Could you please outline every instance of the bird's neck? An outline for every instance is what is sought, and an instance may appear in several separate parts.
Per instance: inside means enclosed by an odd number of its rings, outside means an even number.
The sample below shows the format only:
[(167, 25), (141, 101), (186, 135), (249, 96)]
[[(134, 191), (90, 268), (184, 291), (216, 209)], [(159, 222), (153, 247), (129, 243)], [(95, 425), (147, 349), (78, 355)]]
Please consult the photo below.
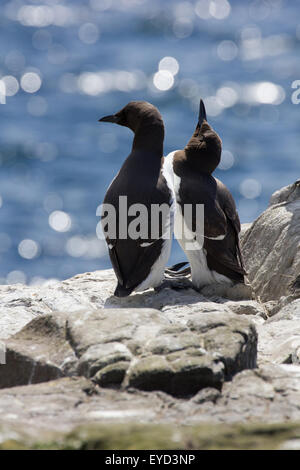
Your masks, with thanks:
[(152, 154), (154, 154), (161, 158), (163, 154), (164, 126), (160, 124), (150, 124), (141, 126), (136, 129), (134, 138), (133, 142), (132, 151), (146, 151)]
[(212, 155), (207, 155), (206, 153), (202, 152), (196, 147), (187, 147), (184, 149), (186, 158), (185, 161), (191, 171), (196, 172), (200, 172), (208, 175), (212, 174), (218, 165), (219, 161)]

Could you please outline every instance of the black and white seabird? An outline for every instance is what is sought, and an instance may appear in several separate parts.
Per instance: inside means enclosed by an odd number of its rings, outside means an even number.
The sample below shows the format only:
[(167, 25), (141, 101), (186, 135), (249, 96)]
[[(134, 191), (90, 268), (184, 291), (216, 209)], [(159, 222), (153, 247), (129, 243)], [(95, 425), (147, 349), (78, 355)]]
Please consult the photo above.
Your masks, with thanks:
[[(170, 254), (175, 206), (175, 202), (163, 176), (161, 171), (163, 155), (164, 127), (163, 121), (158, 109), (148, 102), (141, 101), (129, 102), (125, 107), (115, 114), (101, 118), (99, 122), (111, 122), (130, 128), (134, 133), (134, 139), (130, 155), (127, 157), (120, 170), (110, 185), (105, 195), (104, 204), (109, 204), (115, 207), (117, 218), (117, 232), (114, 238), (105, 235), (109, 250), (109, 254), (118, 282), (115, 292), (115, 296), (122, 297), (128, 296), (132, 291), (141, 291), (153, 287), (158, 287), (163, 280), (165, 267)], [(147, 224), (148, 228), (147, 237), (132, 239), (129, 235), (125, 238), (120, 237), (119, 227), (124, 231), (121, 220), (125, 215), (119, 207), (120, 196), (127, 196), (127, 208), (134, 208), (136, 204), (143, 204), (147, 209), (147, 217), (141, 222)], [(151, 212), (152, 207), (157, 207), (165, 204), (167, 211), (166, 216), (159, 219), (159, 229), (156, 236), (150, 231), (152, 219)], [(128, 214), (126, 230), (134, 218)]]
[[(171, 153), (164, 160), (164, 173), (175, 194), (176, 202), (175, 227), (175, 235), (189, 260), (193, 285), (198, 289), (208, 284), (219, 283), (232, 284), (236, 282), (244, 282), (245, 272), (239, 242), (240, 222), (234, 200), (228, 188), (220, 181), (211, 175), (220, 162), (222, 146), (221, 139), (208, 123), (204, 104), (201, 99), (198, 122), (194, 133), (185, 148)], [(197, 204), (204, 204), (204, 224), (202, 224), (202, 242), (195, 250), (195, 245), (191, 244), (191, 240), (196, 240), (198, 229), (195, 208)], [(185, 205), (192, 207), (192, 216), (188, 217)]]

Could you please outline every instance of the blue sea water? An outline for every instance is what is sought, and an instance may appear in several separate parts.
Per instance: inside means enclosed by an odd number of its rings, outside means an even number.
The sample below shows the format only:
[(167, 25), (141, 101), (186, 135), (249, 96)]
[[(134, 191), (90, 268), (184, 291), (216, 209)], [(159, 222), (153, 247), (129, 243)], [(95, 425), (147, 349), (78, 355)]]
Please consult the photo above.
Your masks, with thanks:
[[(236, 200), (242, 222), (251, 221), (264, 210), (273, 191), (299, 178), (300, 106), (292, 103), (292, 83), (300, 78), (300, 22), (298, 2), (286, 0), (201, 0), (197, 1), (139, 0), (37, 0), (9, 0), (0, 3), (0, 78), (6, 86), (6, 104), (0, 104), (0, 283), (24, 282), (37, 283), (50, 278), (63, 279), (81, 272), (110, 267), (105, 245), (96, 238), (97, 209), (109, 184), (130, 151), (133, 133), (125, 128), (96, 122), (104, 115), (114, 113), (131, 100), (147, 100), (157, 106), (162, 114), (166, 127), (165, 154), (184, 146), (194, 129), (200, 95), (206, 103), (209, 121), (223, 139), (223, 162), (215, 174), (229, 187)], [(174, 243), (170, 263), (184, 259), (178, 245)], [(161, 62), (165, 56), (173, 59)]]

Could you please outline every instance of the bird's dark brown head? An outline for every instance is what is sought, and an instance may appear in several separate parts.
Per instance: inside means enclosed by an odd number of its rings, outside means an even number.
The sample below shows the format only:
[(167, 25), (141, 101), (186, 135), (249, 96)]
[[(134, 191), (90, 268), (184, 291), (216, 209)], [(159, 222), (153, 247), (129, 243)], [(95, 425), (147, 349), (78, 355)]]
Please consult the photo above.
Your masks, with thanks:
[(133, 132), (137, 132), (137, 130), (141, 127), (158, 126), (163, 127), (163, 121), (161, 116), (157, 108), (150, 103), (143, 101), (131, 101), (126, 106), (116, 113), (112, 115), (106, 116), (100, 119), (99, 118), (99, 122), (110, 122), (114, 123), (130, 128)]
[(200, 108), (198, 122), (194, 133), (184, 150), (188, 161), (193, 166), (197, 167), (200, 171), (211, 174), (217, 167), (221, 158), (222, 146), (222, 142), (219, 136), (207, 122), (205, 107), (203, 101), (200, 99)]

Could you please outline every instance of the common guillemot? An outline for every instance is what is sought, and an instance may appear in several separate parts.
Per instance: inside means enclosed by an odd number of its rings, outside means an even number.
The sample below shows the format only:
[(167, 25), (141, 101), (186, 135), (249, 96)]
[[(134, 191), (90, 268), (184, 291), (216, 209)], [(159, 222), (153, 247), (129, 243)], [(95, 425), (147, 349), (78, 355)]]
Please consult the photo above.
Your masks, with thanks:
[[(164, 271), (171, 249), (175, 203), (172, 190), (169, 189), (161, 170), (163, 154), (164, 126), (162, 118), (157, 108), (147, 102), (141, 101), (129, 102), (125, 107), (115, 114), (101, 118), (99, 122), (111, 122), (130, 128), (135, 134), (130, 155), (126, 159), (119, 172), (113, 180), (106, 193), (103, 206), (112, 205), (116, 212), (117, 228), (115, 236), (105, 235), (109, 250), (109, 254), (118, 282), (115, 292), (115, 296), (122, 297), (128, 296), (131, 292), (145, 290), (151, 287), (158, 288), (164, 277)], [(129, 236), (130, 224), (134, 223), (134, 212), (139, 212), (137, 205), (146, 208), (147, 213), (140, 214), (139, 221), (142, 234), (139, 238)], [(154, 222), (152, 209), (164, 206), (165, 211), (159, 219), (154, 236), (152, 231)], [(125, 198), (129, 211), (128, 216), (124, 223), (124, 211), (120, 210), (120, 198)], [(102, 216), (102, 223), (105, 234), (106, 219)], [(120, 230), (127, 233), (126, 237), (120, 235)], [(147, 234), (143, 231), (147, 225)]]
[[(164, 160), (164, 173), (168, 175), (176, 199), (175, 236), (186, 254), (189, 261), (193, 285), (198, 289), (206, 285), (214, 283), (225, 283), (244, 282), (245, 273), (239, 242), (240, 222), (234, 200), (228, 188), (220, 181), (211, 175), (220, 162), (222, 147), (221, 139), (207, 122), (204, 103), (201, 99), (198, 122), (194, 133), (185, 148), (171, 153)], [(197, 205), (204, 205), (204, 219), (200, 226), (195, 209)], [(187, 207), (193, 208), (187, 213)]]

